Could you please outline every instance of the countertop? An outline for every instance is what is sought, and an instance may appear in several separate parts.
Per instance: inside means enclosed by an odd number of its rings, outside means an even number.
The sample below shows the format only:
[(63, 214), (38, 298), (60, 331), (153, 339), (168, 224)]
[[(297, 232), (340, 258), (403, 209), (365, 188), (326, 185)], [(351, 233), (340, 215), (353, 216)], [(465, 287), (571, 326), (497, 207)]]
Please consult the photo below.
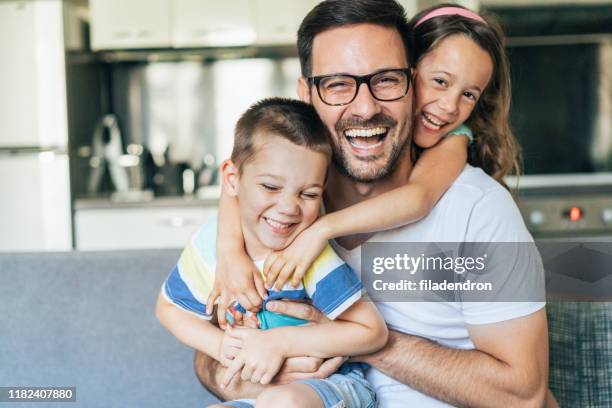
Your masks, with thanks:
[(188, 207), (217, 206), (220, 194), (220, 186), (208, 186), (198, 190), (195, 195), (154, 197), (150, 198), (138, 198), (131, 200), (120, 200), (114, 199), (109, 196), (103, 197), (87, 197), (77, 198), (74, 203), (74, 210), (103, 209), (132, 208), (141, 208), (145, 207), (152, 208), (177, 207)]

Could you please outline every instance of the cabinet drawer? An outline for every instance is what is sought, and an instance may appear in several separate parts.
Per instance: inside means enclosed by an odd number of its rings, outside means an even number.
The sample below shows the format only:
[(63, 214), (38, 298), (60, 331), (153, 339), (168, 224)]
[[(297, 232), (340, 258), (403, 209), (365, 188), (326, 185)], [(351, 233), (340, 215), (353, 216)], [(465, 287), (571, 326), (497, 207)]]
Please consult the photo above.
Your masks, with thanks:
[(75, 216), (76, 247), (80, 250), (140, 249), (149, 248), (173, 248), (185, 246), (193, 234), (212, 216), (216, 214), (216, 207), (181, 207), (175, 208), (170, 207), (166, 208), (133, 208), (111, 209), (89, 209), (77, 210)]
[(171, 45), (170, 24), (169, 16), (171, 11), (171, 0), (90, 0), (91, 28), (91, 46), (92, 50), (107, 49), (152, 48), (168, 47)]

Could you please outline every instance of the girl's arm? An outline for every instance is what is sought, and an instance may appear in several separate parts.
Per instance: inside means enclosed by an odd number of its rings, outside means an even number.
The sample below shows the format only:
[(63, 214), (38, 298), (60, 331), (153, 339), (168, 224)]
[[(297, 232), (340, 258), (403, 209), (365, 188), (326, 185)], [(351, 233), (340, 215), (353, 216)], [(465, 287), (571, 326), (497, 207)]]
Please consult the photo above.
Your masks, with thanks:
[(212, 311), (215, 303), (218, 299), (217, 317), (220, 327), (226, 327), (226, 309), (236, 299), (246, 310), (257, 311), (261, 308), (262, 298), (267, 295), (259, 271), (245, 251), (238, 205), (236, 198), (228, 195), (222, 188), (218, 212), (217, 241), (216, 253), (217, 261), (214, 286), (208, 299), (206, 309), (209, 315)]
[(241, 378), (266, 384), (274, 377), (286, 359), (292, 357), (309, 356), (321, 358), (329, 358), (339, 356), (349, 356), (365, 354), (383, 348), (387, 342), (388, 332), (387, 326), (372, 302), (360, 300), (339, 316), (336, 320), (325, 323), (308, 326), (288, 326), (265, 330), (243, 329), (236, 328), (230, 331), (230, 336), (242, 342), (242, 348), (230, 364), (222, 379), (222, 386), (228, 384), (236, 373), (242, 371)]
[(311, 226), (300, 234), (290, 246), (282, 251), (271, 254), (265, 262), (264, 269), (267, 285), (279, 288), (293, 275), (291, 282), (296, 287), (312, 262), (320, 253), (330, 239), (360, 233), (365, 233), (390, 229), (416, 221), (427, 215), (461, 172), (467, 161), (467, 137), (461, 136), (445, 137), (435, 146), (426, 150), (416, 163), (411, 173), (408, 184), (338, 211), (324, 215)]

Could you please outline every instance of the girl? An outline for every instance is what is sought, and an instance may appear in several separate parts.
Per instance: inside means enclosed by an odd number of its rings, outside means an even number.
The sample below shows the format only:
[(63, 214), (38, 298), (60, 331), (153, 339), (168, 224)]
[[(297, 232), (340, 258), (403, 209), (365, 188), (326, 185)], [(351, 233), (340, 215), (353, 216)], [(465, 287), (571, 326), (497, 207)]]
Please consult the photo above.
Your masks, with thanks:
[[(371, 233), (411, 223), (427, 215), (465, 166), (466, 162), (481, 168), (504, 186), (503, 176), (511, 172), (518, 174), (517, 146), (507, 122), (511, 92), (508, 63), (504, 50), (502, 31), (497, 24), (465, 8), (455, 5), (440, 5), (421, 12), (409, 22), (410, 41), (408, 45), (410, 61), (414, 61), (413, 80), (415, 88), (414, 150), (415, 164), (408, 184), (340, 211), (323, 215), (310, 227), (301, 233), (289, 247), (282, 251), (269, 255), (264, 266), (267, 287), (275, 286), (279, 290), (290, 277), (293, 285), (299, 283), (305, 272), (330, 239), (358, 233)], [(214, 303), (219, 303), (218, 316), (220, 324), (225, 324), (225, 307), (235, 300), (248, 310), (256, 310), (265, 296), (265, 288), (254, 265), (244, 252), (236, 204), (223, 195), (220, 205), (219, 239), (217, 272), (215, 286), (208, 301), (207, 310), (211, 311)], [(344, 241), (343, 246), (350, 246), (350, 242)], [(400, 201), (402, 206), (393, 206)]]

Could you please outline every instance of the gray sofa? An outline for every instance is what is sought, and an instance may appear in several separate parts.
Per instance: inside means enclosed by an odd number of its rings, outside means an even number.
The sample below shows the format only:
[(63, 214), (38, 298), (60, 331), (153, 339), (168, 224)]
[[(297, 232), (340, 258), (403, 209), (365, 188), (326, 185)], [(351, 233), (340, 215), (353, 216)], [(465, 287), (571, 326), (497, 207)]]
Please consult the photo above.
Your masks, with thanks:
[[(50, 254), (0, 254), (0, 386), (76, 386), (77, 402), (64, 405), (71, 407), (202, 407), (217, 400), (201, 387), (193, 374), (192, 363), (193, 353), (177, 341), (159, 325), (154, 315), (156, 296), (162, 282), (179, 255), (180, 250), (158, 250), (154, 251), (80, 252)], [(612, 407), (612, 305), (608, 303), (552, 302), (548, 307), (551, 351), (551, 386), (562, 407)], [(39, 403), (31, 406), (61, 406), (53, 403)]]

